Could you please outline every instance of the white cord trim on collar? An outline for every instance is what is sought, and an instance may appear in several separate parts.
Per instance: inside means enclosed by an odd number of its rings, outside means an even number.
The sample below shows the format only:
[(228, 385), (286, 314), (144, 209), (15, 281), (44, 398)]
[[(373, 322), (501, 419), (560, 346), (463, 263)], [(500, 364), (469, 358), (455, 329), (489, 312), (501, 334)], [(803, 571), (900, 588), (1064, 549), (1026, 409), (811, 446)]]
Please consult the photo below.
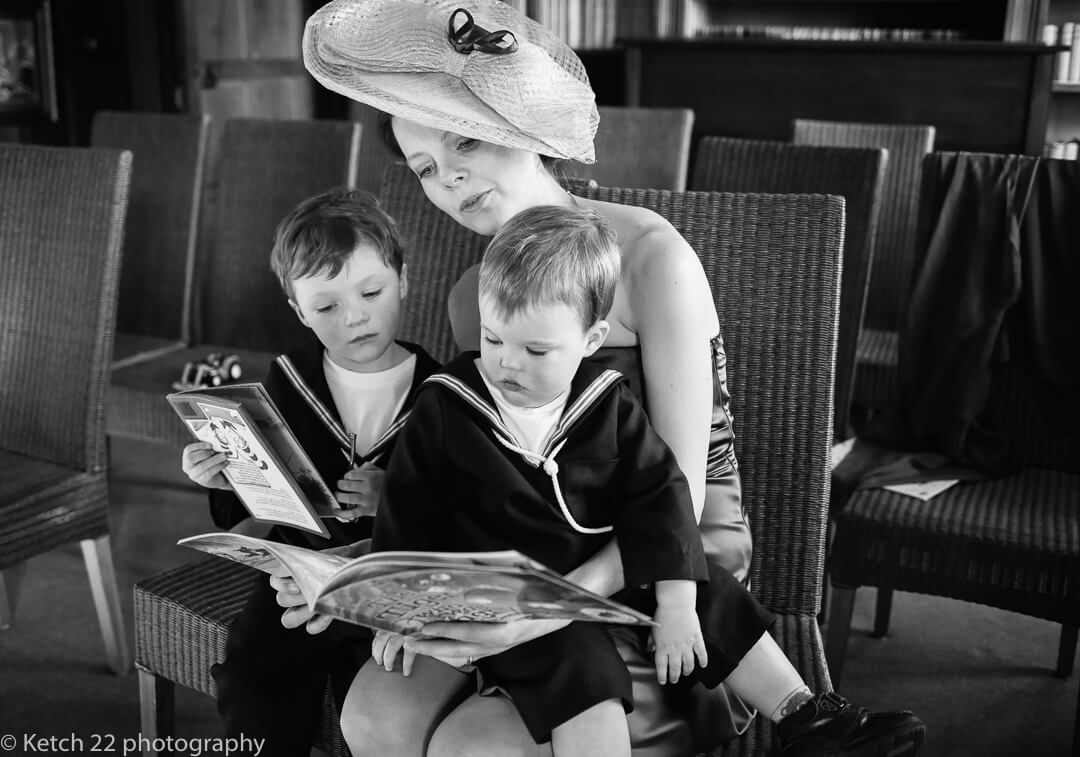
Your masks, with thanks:
[(519, 454), (532, 464), (542, 468), (551, 479), (556, 500), (565, 519), (575, 531), (585, 534), (594, 534), (607, 533), (613, 531), (613, 526), (606, 526), (594, 528), (580, 525), (570, 512), (564, 500), (558, 478), (559, 465), (554, 458), (561, 450), (568, 440), (564, 438), (550, 453), (547, 457), (543, 455), (517, 445), (504, 438), (501, 434), (496, 433), (495, 437), (506, 448)]

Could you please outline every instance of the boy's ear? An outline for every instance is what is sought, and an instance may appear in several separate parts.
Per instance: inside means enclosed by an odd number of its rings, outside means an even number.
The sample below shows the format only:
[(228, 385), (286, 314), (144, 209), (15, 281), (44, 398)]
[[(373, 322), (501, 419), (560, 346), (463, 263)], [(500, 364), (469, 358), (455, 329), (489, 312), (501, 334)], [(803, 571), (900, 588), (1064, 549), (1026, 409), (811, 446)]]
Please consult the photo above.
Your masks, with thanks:
[(602, 346), (610, 330), (610, 325), (606, 320), (600, 319), (586, 332), (586, 338), (585, 357), (591, 356), (598, 349)]
[(311, 327), (303, 313), (294, 299), (288, 298), (288, 303), (304, 326), (311, 328)]
[(404, 300), (407, 295), (408, 290), (407, 269), (407, 264), (403, 263), (399, 277), (399, 298)]

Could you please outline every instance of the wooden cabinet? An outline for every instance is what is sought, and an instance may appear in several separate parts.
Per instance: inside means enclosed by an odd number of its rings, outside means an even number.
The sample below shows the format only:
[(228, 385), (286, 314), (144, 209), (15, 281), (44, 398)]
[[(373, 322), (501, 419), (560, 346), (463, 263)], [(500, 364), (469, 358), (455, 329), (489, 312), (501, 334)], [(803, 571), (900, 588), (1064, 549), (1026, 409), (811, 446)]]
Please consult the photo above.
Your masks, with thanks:
[(695, 134), (789, 140), (794, 118), (873, 122), (931, 124), (937, 128), (937, 149), (1040, 154), (1045, 140), (1054, 50), (1046, 46), (1025, 43), (935, 42), (880, 43), (755, 40), (643, 40), (626, 42), (626, 105), (692, 107), (695, 111)]

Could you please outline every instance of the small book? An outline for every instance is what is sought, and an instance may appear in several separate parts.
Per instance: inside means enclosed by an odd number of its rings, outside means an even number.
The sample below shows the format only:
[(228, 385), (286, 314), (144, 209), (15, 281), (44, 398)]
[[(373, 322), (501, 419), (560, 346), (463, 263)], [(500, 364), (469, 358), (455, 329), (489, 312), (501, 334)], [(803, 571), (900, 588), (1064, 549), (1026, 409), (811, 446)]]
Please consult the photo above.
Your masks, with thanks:
[(256, 521), (289, 526), (327, 536), (328, 532), (320, 518), (341, 516), (343, 510), (261, 383), (255, 382), (206, 387), (168, 394), (166, 398), (195, 438), (210, 443), (216, 452), (224, 452), (229, 462), (224, 473), (241, 502)]
[(210, 533), (180, 539), (177, 544), (229, 559), (268, 573), (283, 570), (292, 576), (312, 611), (360, 625), (407, 635), (419, 635), (424, 624), (441, 621), (503, 623), (520, 619), (556, 619), (636, 625), (656, 625), (648, 615), (579, 587), (543, 565), (514, 550), (490, 552), (441, 552), (389, 551), (365, 554), (351, 559), (331, 551), (319, 551), (235, 533)]

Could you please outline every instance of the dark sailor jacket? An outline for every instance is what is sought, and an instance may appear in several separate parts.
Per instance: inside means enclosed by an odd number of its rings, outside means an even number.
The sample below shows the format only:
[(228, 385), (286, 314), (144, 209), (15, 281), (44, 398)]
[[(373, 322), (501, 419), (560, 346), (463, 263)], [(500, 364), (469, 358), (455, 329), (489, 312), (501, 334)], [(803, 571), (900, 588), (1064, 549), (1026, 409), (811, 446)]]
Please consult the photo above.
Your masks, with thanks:
[[(300, 347), (277, 357), (271, 365), (264, 386), (331, 491), (350, 467), (351, 444), (329, 389), (323, 366), (325, 347), (313, 337)], [(401, 412), (366, 454), (357, 456), (357, 466), (368, 462), (385, 469), (398, 436), (408, 419), (418, 391), (424, 380), (440, 367), (421, 346), (399, 340), (398, 344), (417, 356), (412, 384)], [(329, 518), (322, 521), (330, 534), (329, 538), (292, 528), (277, 526), (270, 537), (279, 541), (319, 549), (349, 544), (371, 536), (372, 518), (360, 518), (348, 523)], [(232, 491), (210, 490), (211, 514), (216, 525), (224, 529), (231, 528), (249, 515)]]
[(390, 463), (375, 526), (373, 548), (460, 551), (515, 549), (563, 574), (581, 564), (614, 536), (618, 540), (627, 586), (639, 586), (667, 579), (706, 580), (707, 571), (688, 486), (672, 452), (651, 427), (641, 406), (618, 372), (584, 360), (574, 379), (563, 415), (544, 450), (537, 455), (521, 449), (502, 420), (476, 366), (477, 352), (461, 355), (425, 381)]

